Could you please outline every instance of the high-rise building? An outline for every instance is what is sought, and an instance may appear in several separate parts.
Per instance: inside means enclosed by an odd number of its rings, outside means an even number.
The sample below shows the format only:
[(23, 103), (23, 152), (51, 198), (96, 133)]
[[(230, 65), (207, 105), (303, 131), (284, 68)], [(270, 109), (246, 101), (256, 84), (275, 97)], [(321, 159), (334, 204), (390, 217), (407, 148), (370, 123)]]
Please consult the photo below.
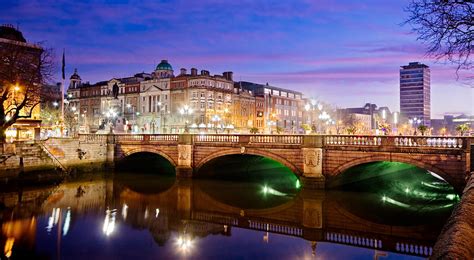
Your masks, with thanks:
[(430, 103), (430, 69), (427, 65), (416, 62), (411, 62), (407, 65), (401, 66), (400, 73), (400, 111), (403, 117), (413, 120), (410, 122), (419, 122), (430, 127), (430, 114), (431, 110)]

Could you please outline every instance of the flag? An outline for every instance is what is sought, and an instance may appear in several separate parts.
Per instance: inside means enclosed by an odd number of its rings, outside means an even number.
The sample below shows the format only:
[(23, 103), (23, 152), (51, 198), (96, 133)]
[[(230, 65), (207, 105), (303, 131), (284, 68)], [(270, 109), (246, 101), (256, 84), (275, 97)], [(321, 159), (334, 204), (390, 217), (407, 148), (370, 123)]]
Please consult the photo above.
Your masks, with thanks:
[(65, 80), (65, 51), (63, 48), (62, 63), (62, 79)]

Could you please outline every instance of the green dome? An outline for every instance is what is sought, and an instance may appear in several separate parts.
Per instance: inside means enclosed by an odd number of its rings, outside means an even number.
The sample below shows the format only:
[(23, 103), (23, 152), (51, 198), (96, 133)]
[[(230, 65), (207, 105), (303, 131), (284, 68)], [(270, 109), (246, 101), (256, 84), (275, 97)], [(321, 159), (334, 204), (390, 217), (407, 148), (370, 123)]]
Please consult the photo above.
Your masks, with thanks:
[(173, 70), (171, 65), (169, 64), (167, 60), (163, 60), (157, 65), (156, 70)]

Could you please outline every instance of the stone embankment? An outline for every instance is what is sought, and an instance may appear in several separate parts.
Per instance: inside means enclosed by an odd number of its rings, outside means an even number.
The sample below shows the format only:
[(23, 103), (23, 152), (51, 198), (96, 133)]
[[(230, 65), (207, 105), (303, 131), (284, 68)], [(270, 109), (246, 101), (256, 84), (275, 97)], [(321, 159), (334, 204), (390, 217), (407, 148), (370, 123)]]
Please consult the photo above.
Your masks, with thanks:
[(4, 145), (0, 160), (0, 177), (12, 177), (17, 176), (21, 172), (27, 172), (42, 171), (55, 169), (59, 169), (66, 171), (73, 169), (80, 170), (85, 170), (98, 168), (104, 166), (106, 159), (107, 147), (105, 142), (90, 142), (86, 140), (61, 138), (51, 138), (44, 141), (26, 142), (16, 142)]
[(465, 188), (460, 202), (445, 225), (434, 247), (432, 255), (430, 259), (474, 259), (474, 172), (471, 176), (469, 181)]

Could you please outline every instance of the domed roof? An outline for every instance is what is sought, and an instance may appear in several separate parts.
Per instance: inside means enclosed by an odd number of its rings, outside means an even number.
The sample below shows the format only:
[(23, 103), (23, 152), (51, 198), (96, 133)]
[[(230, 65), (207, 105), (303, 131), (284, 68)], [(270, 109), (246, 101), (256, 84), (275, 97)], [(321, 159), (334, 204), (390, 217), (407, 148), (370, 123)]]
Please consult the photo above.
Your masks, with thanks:
[(71, 75), (70, 79), (72, 79), (81, 80), (81, 79), (77, 72), (77, 68), (73, 71), (75, 72)]
[(16, 29), (11, 25), (1, 25), (0, 28), (0, 38), (16, 41), (21, 42), (25, 42), (26, 44), (26, 39), (24, 38), (22, 33)]
[(156, 70), (173, 70), (171, 65), (169, 64), (167, 60), (163, 60), (157, 65)]

